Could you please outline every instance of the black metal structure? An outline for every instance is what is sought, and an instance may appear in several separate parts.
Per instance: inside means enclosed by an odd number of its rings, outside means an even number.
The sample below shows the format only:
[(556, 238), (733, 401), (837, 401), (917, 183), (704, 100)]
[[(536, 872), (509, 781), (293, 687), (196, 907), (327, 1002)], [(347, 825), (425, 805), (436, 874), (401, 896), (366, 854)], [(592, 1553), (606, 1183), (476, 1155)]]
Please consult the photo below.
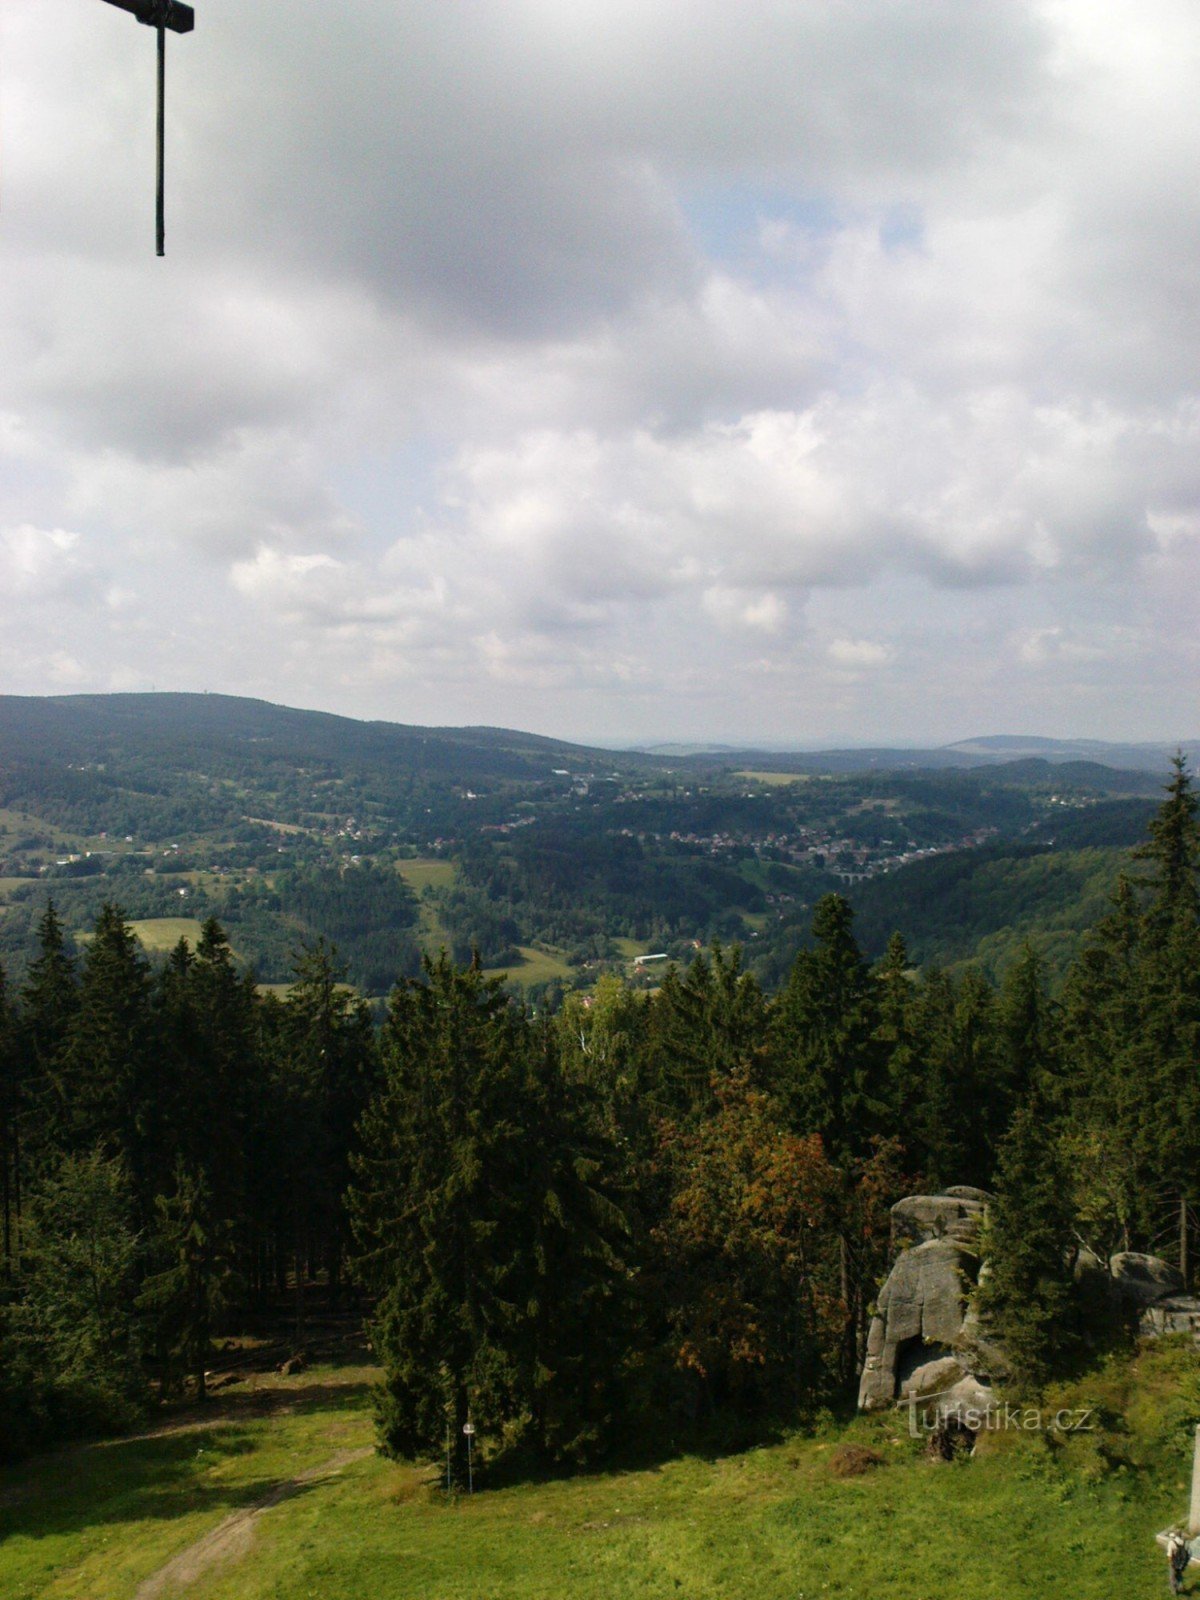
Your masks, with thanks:
[(157, 33), (157, 114), (156, 143), (156, 254), (161, 257), (165, 254), (165, 197), (164, 174), (165, 121), (165, 32), (187, 33), (194, 29), (194, 9), (176, 0), (105, 0), (110, 4), (131, 13), (141, 23), (155, 28)]

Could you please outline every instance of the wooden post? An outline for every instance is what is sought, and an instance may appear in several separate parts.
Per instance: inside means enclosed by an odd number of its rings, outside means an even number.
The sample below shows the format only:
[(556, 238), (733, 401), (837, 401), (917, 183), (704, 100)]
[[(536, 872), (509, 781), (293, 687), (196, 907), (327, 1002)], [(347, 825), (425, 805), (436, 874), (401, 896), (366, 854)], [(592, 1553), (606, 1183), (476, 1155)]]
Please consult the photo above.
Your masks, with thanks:
[(1187, 1526), (1189, 1537), (1200, 1533), (1200, 1424), (1196, 1429), (1189, 1517)]

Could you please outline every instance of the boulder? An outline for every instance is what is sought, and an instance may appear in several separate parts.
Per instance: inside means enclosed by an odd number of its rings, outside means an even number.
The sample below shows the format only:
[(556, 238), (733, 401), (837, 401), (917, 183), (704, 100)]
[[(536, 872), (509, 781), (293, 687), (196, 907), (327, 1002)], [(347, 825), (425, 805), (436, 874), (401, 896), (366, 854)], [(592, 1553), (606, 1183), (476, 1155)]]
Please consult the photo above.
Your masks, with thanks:
[(1178, 1272), (1161, 1258), (1136, 1252), (1122, 1252), (1112, 1256), (1109, 1265), (1114, 1284), (1121, 1298), (1132, 1306), (1148, 1307), (1169, 1296), (1179, 1295), (1184, 1292), (1183, 1280)]
[(1173, 1334), (1188, 1334), (1200, 1345), (1200, 1298), (1181, 1294), (1168, 1296), (1157, 1301), (1143, 1310), (1139, 1325), (1139, 1331), (1142, 1335), (1152, 1337)]

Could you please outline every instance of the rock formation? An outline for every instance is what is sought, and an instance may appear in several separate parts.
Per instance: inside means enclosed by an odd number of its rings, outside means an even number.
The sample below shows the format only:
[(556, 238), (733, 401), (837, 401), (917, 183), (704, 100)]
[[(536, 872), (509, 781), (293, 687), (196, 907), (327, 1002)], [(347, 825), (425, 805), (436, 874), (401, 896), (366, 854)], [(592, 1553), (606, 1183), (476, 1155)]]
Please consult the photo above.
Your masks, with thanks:
[(978, 1237), (988, 1196), (978, 1189), (955, 1187), (935, 1196), (914, 1196), (899, 1201), (892, 1209), (892, 1240), (901, 1249), (881, 1292), (870, 1328), (859, 1394), (859, 1407), (870, 1411), (895, 1402), (953, 1391), (954, 1406), (986, 1406), (991, 1395), (986, 1375), (979, 1372), (969, 1298), (980, 1272)]
[[(971, 1293), (987, 1268), (980, 1255), (980, 1231), (989, 1197), (983, 1190), (959, 1186), (937, 1195), (910, 1196), (892, 1206), (892, 1245), (898, 1253), (879, 1297), (869, 1331), (858, 1401), (861, 1410), (874, 1410), (898, 1402), (936, 1399), (937, 1409), (948, 1414), (985, 1409), (992, 1403), (991, 1372), (1003, 1369), (1003, 1353), (986, 1340), (971, 1303)], [(1113, 1256), (1107, 1264), (1089, 1252), (1079, 1253), (1076, 1276), (1090, 1276), (1103, 1287), (1101, 1298), (1116, 1314), (1134, 1318), (1143, 1337), (1186, 1332), (1200, 1344), (1200, 1299), (1187, 1294), (1177, 1271), (1160, 1258), (1126, 1251)]]

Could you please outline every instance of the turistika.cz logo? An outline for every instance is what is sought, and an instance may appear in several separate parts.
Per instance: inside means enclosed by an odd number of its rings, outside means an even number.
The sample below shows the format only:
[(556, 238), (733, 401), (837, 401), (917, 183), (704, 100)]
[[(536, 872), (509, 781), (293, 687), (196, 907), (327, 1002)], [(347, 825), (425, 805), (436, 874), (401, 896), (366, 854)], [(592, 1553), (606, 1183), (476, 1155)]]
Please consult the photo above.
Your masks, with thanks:
[(951, 1422), (972, 1433), (996, 1431), (1052, 1432), (1063, 1434), (1095, 1431), (1094, 1407), (1064, 1408), (1050, 1410), (1006, 1402), (977, 1407), (954, 1405), (938, 1406), (939, 1394), (932, 1394), (903, 1401), (908, 1413), (910, 1435), (916, 1437), (937, 1432)]

